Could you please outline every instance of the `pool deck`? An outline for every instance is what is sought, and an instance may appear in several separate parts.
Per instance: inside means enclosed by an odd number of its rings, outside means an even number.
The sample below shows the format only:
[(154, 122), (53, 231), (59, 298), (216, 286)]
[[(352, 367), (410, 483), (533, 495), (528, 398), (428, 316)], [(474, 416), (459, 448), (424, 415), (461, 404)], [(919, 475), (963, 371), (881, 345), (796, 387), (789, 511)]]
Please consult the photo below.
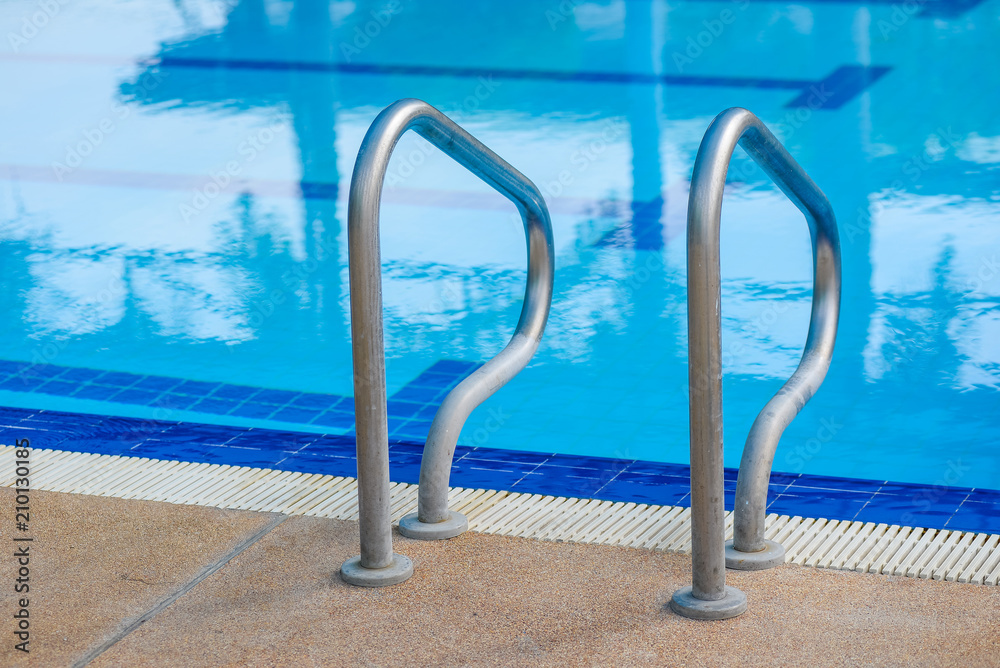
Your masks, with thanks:
[[(12, 640), (14, 598), (4, 586), (2, 666), (78, 666), (91, 657), (93, 666), (188, 665), (336, 666), (479, 665), (911, 665), (1000, 666), (1000, 588), (791, 566), (760, 573), (729, 572), (728, 581), (748, 594), (749, 610), (742, 617), (724, 622), (696, 622), (676, 616), (663, 607), (671, 592), (690, 580), (689, 556), (637, 549), (551, 542), (469, 533), (446, 542), (427, 543), (396, 537), (396, 550), (414, 559), (416, 575), (401, 585), (376, 591), (343, 585), (336, 573), (341, 561), (359, 551), (356, 522), (50, 492), (32, 492), (31, 654), (14, 651)], [(13, 519), (14, 490), (0, 488), (0, 514)], [(0, 567), (3, 581), (14, 581), (14, 559), (6, 558)]]

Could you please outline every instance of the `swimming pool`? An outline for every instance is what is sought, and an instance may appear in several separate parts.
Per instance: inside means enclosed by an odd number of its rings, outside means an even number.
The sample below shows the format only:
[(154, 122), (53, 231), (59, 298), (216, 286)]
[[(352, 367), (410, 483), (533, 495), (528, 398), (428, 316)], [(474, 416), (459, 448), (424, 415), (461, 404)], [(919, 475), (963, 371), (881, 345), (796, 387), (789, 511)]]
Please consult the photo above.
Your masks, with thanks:
[[(0, 108), (5, 127), (0, 208), (2, 406), (350, 436), (352, 394), (346, 263), (346, 189), (361, 138), (377, 112), (399, 97), (420, 97), (442, 109), (538, 184), (551, 208), (556, 246), (556, 294), (545, 339), (530, 366), (471, 416), (459, 442), (467, 446), (681, 464), (688, 460), (684, 240), (688, 180), (699, 141), (713, 116), (728, 106), (746, 106), (768, 124), (826, 193), (839, 216), (844, 256), (843, 311), (834, 363), (820, 392), (784, 434), (775, 471), (1000, 490), (1000, 263), (1000, 123), (992, 93), (999, 75), (981, 63), (999, 36), (996, 1), (898, 4), (813, 1), (804, 4), (642, 1), (539, 3), (531, 9), (501, 4), (332, 1), (328, 8), (289, 2), (155, 2), (5, 3), (0, 12), (10, 93)], [(518, 215), (501, 197), (412, 135), (403, 139), (389, 173), (382, 224), (391, 437), (421, 443), (442, 389), (500, 350), (517, 321), (524, 281), (524, 243)], [(722, 265), (727, 465), (736, 467), (750, 423), (798, 362), (808, 322), (811, 274), (808, 232), (797, 211), (746, 157), (736, 156), (724, 212)]]

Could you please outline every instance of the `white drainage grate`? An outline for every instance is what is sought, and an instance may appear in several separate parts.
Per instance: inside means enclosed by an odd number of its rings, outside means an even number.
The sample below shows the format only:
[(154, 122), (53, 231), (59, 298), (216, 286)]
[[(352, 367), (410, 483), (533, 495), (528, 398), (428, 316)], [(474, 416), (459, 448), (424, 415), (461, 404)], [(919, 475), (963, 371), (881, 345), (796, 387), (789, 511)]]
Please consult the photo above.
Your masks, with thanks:
[[(356, 479), (264, 469), (32, 449), (31, 489), (351, 520), (357, 520)], [(907, 527), (893, 525), (772, 515), (767, 517), (766, 537), (785, 545), (787, 562), (808, 566), (989, 585), (1000, 585), (1000, 535)], [(503, 491), (452, 488), (449, 507), (466, 515), (473, 531), (510, 536), (686, 552), (690, 549), (690, 508), (522, 494)], [(393, 522), (416, 508), (417, 486), (398, 483), (391, 485)], [(14, 486), (14, 447), (0, 445), (0, 486)], [(726, 513), (727, 537), (732, 535), (732, 513)]]

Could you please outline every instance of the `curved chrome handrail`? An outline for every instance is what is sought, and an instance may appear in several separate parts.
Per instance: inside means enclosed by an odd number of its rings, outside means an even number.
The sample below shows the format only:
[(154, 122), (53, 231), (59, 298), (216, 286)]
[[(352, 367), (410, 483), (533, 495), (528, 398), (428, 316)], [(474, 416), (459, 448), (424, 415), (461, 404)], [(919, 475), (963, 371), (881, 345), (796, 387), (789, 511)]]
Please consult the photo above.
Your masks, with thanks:
[[(688, 302), (689, 378), (691, 432), (692, 528), (693, 586), (677, 591), (671, 606), (681, 614), (704, 617), (708, 606), (714, 619), (741, 613), (746, 599), (736, 590), (725, 586), (725, 567), (759, 569), (783, 562), (783, 547), (763, 539), (767, 489), (774, 453), (782, 433), (822, 383), (831, 362), (840, 309), (841, 265), (839, 238), (834, 214), (828, 199), (761, 121), (745, 108), (730, 108), (717, 116), (709, 127), (699, 149), (693, 171), (688, 213)], [(722, 200), (728, 166), (737, 143), (745, 149), (804, 215), (809, 225), (813, 249), (814, 269), (812, 313), (805, 349), (796, 371), (759, 414), (750, 432), (744, 450), (737, 483), (734, 532), (735, 548), (726, 552), (724, 544), (721, 307), (719, 246)]]
[(400, 137), (411, 128), (514, 203), (524, 221), (528, 250), (528, 273), (524, 304), (513, 338), (499, 354), (459, 384), (444, 400), (430, 428), (421, 465), (418, 514), (406, 518), (405, 534), (423, 538), (441, 538), (459, 534), (468, 527), (464, 517), (447, 509), (448, 482), (457, 438), (466, 419), (475, 408), (523, 369), (538, 347), (548, 316), (554, 280), (554, 255), (551, 225), (545, 202), (536, 185), (433, 106), (417, 99), (402, 99), (385, 108), (373, 122), (362, 143), (352, 178), (348, 211), (349, 261), (357, 443), (361, 556), (347, 561), (341, 571), (346, 581), (364, 585), (395, 584), (410, 575), (387, 578), (385, 569), (399, 570), (403, 558), (392, 553), (390, 513), (384, 347), (379, 234), (380, 197), (390, 157)]

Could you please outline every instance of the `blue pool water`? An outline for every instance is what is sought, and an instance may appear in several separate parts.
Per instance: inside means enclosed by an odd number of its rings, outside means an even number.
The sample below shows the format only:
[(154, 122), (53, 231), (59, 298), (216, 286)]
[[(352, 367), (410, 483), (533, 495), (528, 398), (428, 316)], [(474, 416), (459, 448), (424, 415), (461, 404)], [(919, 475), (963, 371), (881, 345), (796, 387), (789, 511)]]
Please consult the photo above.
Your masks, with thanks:
[[(550, 3), (193, 1), (64, 3), (43, 16), (34, 1), (0, 5), (0, 59), (5, 76), (0, 193), (0, 406), (348, 436), (352, 429), (346, 238), (346, 189), (362, 137), (378, 111), (400, 97), (419, 97), (441, 108), (539, 185), (551, 209), (556, 245), (556, 289), (547, 334), (531, 366), (472, 415), (459, 442), (469, 446), (683, 464), (688, 461), (684, 231), (688, 180), (700, 139), (714, 115), (730, 106), (746, 106), (770, 126), (830, 198), (840, 221), (844, 256), (843, 314), (833, 366), (821, 391), (786, 432), (774, 463), (776, 471), (1000, 490), (1000, 115), (995, 112), (1000, 73), (984, 60), (1000, 40), (999, 0), (914, 2), (663, 2), (655, 0)], [(524, 239), (517, 213), (499, 196), (411, 134), (397, 148), (384, 197), (382, 233), (390, 419), (393, 438), (420, 442), (443, 389), (502, 347), (517, 321), (524, 284)], [(752, 419), (797, 364), (808, 322), (811, 278), (809, 236), (800, 214), (744, 155), (738, 154), (730, 171), (722, 238), (726, 464), (736, 466)]]

